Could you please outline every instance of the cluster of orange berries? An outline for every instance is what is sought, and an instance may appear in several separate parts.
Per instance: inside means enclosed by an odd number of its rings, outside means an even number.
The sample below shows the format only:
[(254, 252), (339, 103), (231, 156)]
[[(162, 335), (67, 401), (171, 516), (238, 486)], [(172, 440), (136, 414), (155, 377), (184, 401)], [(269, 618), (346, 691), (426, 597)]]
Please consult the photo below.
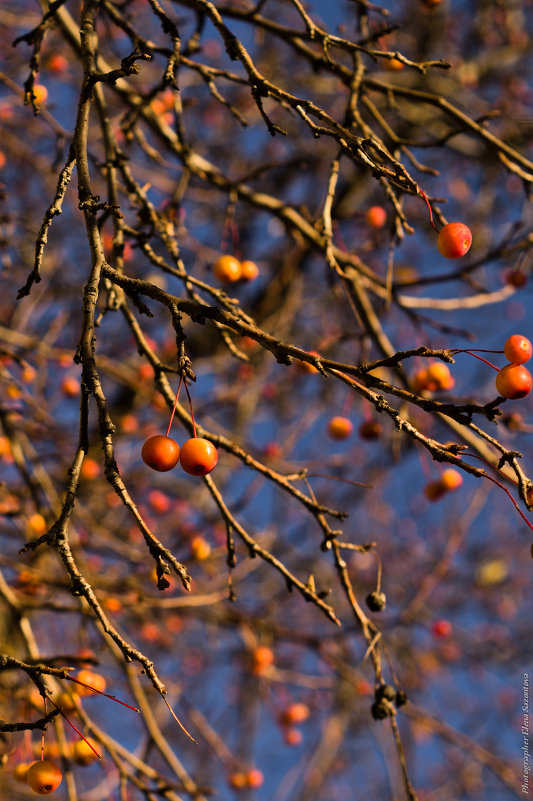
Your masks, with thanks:
[(446, 364), (439, 362), (434, 362), (426, 368), (422, 368), (415, 373), (412, 380), (413, 388), (415, 392), (420, 393), (424, 391), (432, 392), (452, 389), (455, 383), (454, 379), (449, 369)]
[(504, 353), (509, 363), (499, 370), (496, 377), (496, 389), (501, 396), (508, 399), (519, 399), (528, 395), (533, 385), (533, 379), (531, 373), (522, 365), (531, 359), (533, 347), (529, 339), (516, 333), (507, 339), (504, 348)]
[(191, 475), (204, 476), (211, 472), (217, 464), (218, 458), (217, 450), (213, 444), (205, 438), (193, 437), (186, 441), (181, 448), (175, 440), (165, 435), (154, 435), (144, 442), (141, 454), (143, 461), (150, 467), (159, 472), (165, 472), (171, 470), (179, 461), (184, 471)]
[[(334, 416), (329, 420), (327, 429), (330, 437), (337, 440), (344, 440), (349, 438), (353, 432), (353, 425), (349, 418), (342, 416)], [(382, 426), (378, 421), (370, 419), (362, 422), (358, 429), (358, 434), (362, 439), (371, 440), (379, 439), (382, 433)]]
[(433, 501), (440, 499), (444, 494), (457, 489), (462, 485), (463, 481), (461, 473), (457, 470), (452, 468), (445, 469), (438, 480), (429, 482), (424, 489), (424, 493), (427, 499)]
[(280, 723), (284, 731), (284, 739), (286, 744), (292, 746), (298, 746), (302, 741), (303, 737), (301, 731), (296, 727), (302, 724), (309, 718), (310, 712), (308, 705), (302, 702), (293, 702), (284, 709), (280, 717)]
[(223, 283), (234, 283), (238, 281), (250, 282), (256, 279), (259, 274), (259, 270), (255, 262), (248, 260), (241, 261), (234, 256), (227, 254), (223, 254), (215, 262), (213, 266), (213, 273), (218, 280)]

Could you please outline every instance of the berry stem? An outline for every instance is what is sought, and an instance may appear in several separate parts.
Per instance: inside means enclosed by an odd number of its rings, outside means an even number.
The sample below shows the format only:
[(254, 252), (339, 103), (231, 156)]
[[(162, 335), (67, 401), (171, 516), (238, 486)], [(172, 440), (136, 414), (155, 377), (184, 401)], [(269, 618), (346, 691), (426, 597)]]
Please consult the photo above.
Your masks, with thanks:
[(113, 695), (104, 692), (95, 688), (90, 685), (80, 681), (72, 676), (69, 676), (68, 679), (78, 684), (87, 688), (96, 693), (104, 696), (130, 709), (139, 713), (140, 711), (139, 709), (124, 702), (120, 700)]
[(102, 755), (99, 754), (88, 740), (83, 735), (75, 725), (70, 719), (52, 699), (50, 699), (52, 703), (58, 710), (61, 715), (65, 720), (75, 731), (79, 736), (89, 747), (94, 753), (100, 761), (102, 759)]
[(439, 229), (436, 227), (434, 223), (432, 209), (430, 203), (426, 194), (419, 187), (419, 191), (426, 203), (429, 211), (430, 222), (434, 230), (438, 233), (439, 233)]
[(165, 437), (169, 437), (169, 433), (173, 420), (178, 401), (180, 391), (183, 379), (183, 375), (181, 374), (179, 384), (175, 398), (170, 418), (166, 433)]
[(185, 383), (185, 388), (187, 395), (190, 407), (192, 423), (193, 434), (193, 438), (197, 438), (195, 420), (193, 408), (192, 401), (188, 388), (187, 383)]
[[(457, 352), (461, 352), (469, 354), (491, 367), (499, 373), (500, 368), (497, 367), (489, 361), (478, 355), (473, 351), (464, 349), (466, 350), (456, 351)], [(483, 352), (494, 352), (498, 353), (501, 351), (480, 351)]]
[[(533, 525), (530, 523), (509, 491), (503, 484), (493, 477), (485, 473), (485, 477), (494, 483), (504, 491), (508, 496), (518, 512), (532, 531), (533, 529)], [(468, 452), (469, 457), (474, 457), (484, 462), (493, 469), (503, 474), (501, 470), (493, 465), (487, 460), (480, 456)], [(511, 479), (512, 480), (518, 487), (518, 482)]]

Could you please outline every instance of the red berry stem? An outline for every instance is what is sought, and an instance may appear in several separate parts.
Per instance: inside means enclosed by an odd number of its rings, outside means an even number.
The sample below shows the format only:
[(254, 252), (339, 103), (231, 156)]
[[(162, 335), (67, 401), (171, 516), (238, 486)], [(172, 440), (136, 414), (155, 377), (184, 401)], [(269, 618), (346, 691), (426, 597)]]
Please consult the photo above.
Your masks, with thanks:
[(65, 720), (75, 731), (79, 736), (89, 747), (95, 754), (100, 761), (102, 759), (102, 755), (100, 755), (88, 740), (84, 736), (70, 719), (52, 699), (50, 699), (52, 703), (58, 710), (61, 715)]
[(181, 374), (179, 384), (175, 398), (168, 426), (166, 432), (166, 437), (168, 437), (175, 413), (177, 405), (183, 379), (183, 375)]
[[(531, 530), (533, 530), (533, 526), (526, 517), (507, 488), (503, 484), (493, 477), (487, 474), (484, 476), (494, 483), (504, 491), (508, 496), (518, 512)], [(474, 457), (486, 463), (490, 467), (504, 475), (501, 470), (493, 465), (487, 460), (480, 456), (469, 452), (469, 457)], [(516, 485), (518, 485), (518, 482), (511, 479)]]
[(419, 187), (418, 190), (425, 201), (427, 205), (429, 212), (430, 222), (432, 226), (437, 233), (439, 233), (439, 229), (436, 227), (434, 223), (432, 209), (429, 201), (426, 194)]
[[(453, 351), (454, 353), (459, 352), (466, 353), (478, 359), (498, 372), (501, 370), (489, 361), (478, 355), (473, 351), (467, 349), (459, 351)], [(494, 352), (499, 353), (502, 351), (480, 351), (483, 352)]]
[(233, 251), (237, 259), (241, 260), (240, 238), (237, 224), (236, 224), (234, 219), (232, 219), (231, 226), (232, 241)]
[(522, 518), (526, 523), (533, 532), (533, 525), (531, 524), (523, 513), (513, 497), (509, 491), (496, 479), (491, 476), (486, 475), (486, 479), (487, 478), (501, 488), (508, 496), (518, 512)]
[(69, 675), (68, 679), (78, 684), (87, 688), (96, 693), (104, 696), (136, 712), (140, 713), (139, 709), (124, 702), (120, 700), (113, 695), (104, 692)]
[[(43, 729), (41, 733), (41, 753), (40, 762), (44, 761), (44, 742), (45, 730)], [(46, 695), (43, 699), (44, 712), (44, 716), (46, 717), (47, 711), (47, 700)]]
[(192, 424), (193, 434), (193, 438), (197, 438), (195, 421), (193, 408), (192, 401), (188, 388), (186, 381), (185, 384), (185, 388), (187, 395), (190, 407)]

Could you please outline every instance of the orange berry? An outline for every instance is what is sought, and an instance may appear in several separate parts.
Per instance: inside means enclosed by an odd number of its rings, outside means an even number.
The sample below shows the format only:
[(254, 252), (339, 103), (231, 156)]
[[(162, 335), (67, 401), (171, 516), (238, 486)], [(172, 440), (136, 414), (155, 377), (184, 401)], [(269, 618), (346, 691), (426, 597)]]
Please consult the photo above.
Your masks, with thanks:
[(307, 704), (300, 702), (296, 702), (288, 705), (283, 712), (281, 716), (281, 721), (283, 725), (292, 726), (300, 724), (306, 721), (310, 715), (310, 711)]
[(201, 536), (197, 536), (192, 539), (191, 544), (191, 551), (193, 558), (197, 561), (204, 561), (210, 556), (211, 552), (211, 547), (207, 541)]
[(370, 227), (375, 228), (381, 228), (385, 226), (387, 219), (387, 215), (386, 211), (383, 207), (379, 206), (372, 206), (366, 211), (365, 216), (365, 220)]
[(90, 686), (86, 687), (80, 685), (76, 685), (79, 696), (86, 696), (92, 694), (94, 691), (105, 692), (107, 684), (106, 680), (102, 675), (92, 671), (86, 670), (81, 670), (75, 677), (78, 681)]
[(62, 775), (60, 770), (51, 760), (35, 761), (27, 770), (26, 779), (28, 784), (36, 793), (44, 795), (49, 794), (56, 790), (62, 780)]
[(66, 397), (75, 397), (79, 395), (80, 391), (80, 384), (78, 380), (72, 376), (64, 378), (61, 384), (61, 389), (63, 393)]
[(284, 732), (283, 736), (286, 744), (290, 746), (296, 746), (300, 745), (303, 739), (302, 733), (299, 729), (293, 728), (287, 728)]
[(15, 780), (22, 783), (26, 782), (27, 778), (27, 774), (28, 770), (32, 763), (27, 762), (23, 762), (16, 765), (13, 770), (13, 776)]
[(533, 379), (529, 371), (520, 364), (509, 364), (498, 371), (496, 378), (496, 388), (498, 392), (502, 397), (510, 399), (519, 399), (528, 395), (533, 385)]
[(386, 60), (384, 65), (386, 70), (391, 71), (398, 71), (403, 70), (404, 66), (403, 62), (395, 58)]
[(348, 418), (341, 416), (335, 416), (328, 422), (328, 432), (331, 437), (338, 440), (347, 439), (352, 433), (353, 429), (353, 425)]
[(241, 272), (240, 279), (249, 282), (253, 281), (258, 278), (259, 273), (259, 269), (255, 263), (255, 262), (249, 260), (245, 260), (240, 263)]
[[(76, 764), (86, 766), (98, 759), (98, 756), (84, 740), (80, 739), (73, 744), (71, 755), (72, 759)], [(95, 749), (98, 753), (98, 747), (96, 742), (91, 738), (86, 738), (88, 741)]]
[(274, 655), (271, 649), (265, 646), (258, 646), (253, 651), (251, 655), (252, 669), (252, 673), (255, 675), (262, 675), (267, 672), (274, 662)]
[(470, 229), (462, 223), (458, 222), (452, 222), (444, 226), (441, 230), (438, 236), (438, 248), (440, 252), (444, 257), (454, 259), (465, 255), (471, 246), (472, 240), (472, 235)]
[(171, 438), (163, 435), (155, 435), (146, 440), (142, 448), (141, 455), (144, 462), (153, 469), (159, 472), (165, 472), (170, 470), (179, 462), (180, 450), (178, 443)]
[(3, 169), (5, 166), (7, 162), (7, 158), (4, 152), (2, 151), (0, 151), (0, 169)]
[(92, 480), (96, 479), (100, 472), (100, 467), (97, 461), (90, 457), (86, 457), (83, 462), (80, 469), (80, 477), (87, 480)]
[(211, 472), (217, 464), (218, 458), (218, 454), (214, 445), (206, 439), (197, 437), (193, 437), (185, 442), (181, 448), (180, 461), (183, 470), (189, 474), (199, 476), (204, 476)]
[(254, 789), (261, 787), (264, 781), (264, 777), (262, 772), (257, 769), (250, 769), (246, 774), (247, 787)]
[(429, 385), (428, 388), (434, 391), (439, 389), (446, 390), (453, 388), (455, 382), (447, 365), (441, 362), (434, 362), (428, 366), (426, 373), (427, 380)]
[(236, 771), (228, 776), (228, 784), (235, 790), (244, 790), (248, 786), (247, 777), (245, 773), (240, 771)]
[(75, 692), (70, 693), (68, 692), (61, 692), (56, 701), (56, 702), (63, 712), (67, 714), (71, 714), (77, 710), (81, 703), (81, 699), (79, 693)]
[(241, 264), (237, 258), (228, 254), (226, 254), (219, 257), (213, 266), (213, 272), (216, 278), (223, 283), (233, 283), (237, 281), (241, 278)]
[(160, 514), (163, 514), (169, 511), (171, 507), (171, 502), (167, 494), (159, 490), (151, 490), (148, 495), (148, 502), (153, 511)]
[[(308, 362), (298, 362), (297, 364), (299, 369), (303, 372), (309, 374), (313, 374), (319, 372), (318, 368), (317, 368), (312, 364)], [(316, 351), (313, 350), (308, 352), (310, 355), (319, 357), (317, 356), (321, 355)]]
[(421, 368), (415, 372), (412, 378), (412, 383), (414, 393), (420, 393), (425, 391), (429, 389), (429, 381), (426, 368)]
[(45, 102), (48, 96), (48, 92), (47, 88), (43, 85), (39, 84), (34, 84), (33, 90), (34, 92), (36, 105), (40, 105)]
[(451, 468), (444, 470), (440, 478), (440, 483), (445, 491), (452, 491), (456, 489), (461, 486), (463, 482), (463, 478), (461, 474), (458, 470)]
[(36, 536), (40, 536), (46, 532), (48, 527), (45, 519), (42, 515), (38, 513), (33, 513), (28, 519), (28, 526), (32, 533), (36, 535)]
[(522, 364), (530, 360), (533, 352), (533, 346), (529, 339), (524, 336), (516, 334), (508, 338), (504, 347), (504, 354), (510, 363), (517, 364)]

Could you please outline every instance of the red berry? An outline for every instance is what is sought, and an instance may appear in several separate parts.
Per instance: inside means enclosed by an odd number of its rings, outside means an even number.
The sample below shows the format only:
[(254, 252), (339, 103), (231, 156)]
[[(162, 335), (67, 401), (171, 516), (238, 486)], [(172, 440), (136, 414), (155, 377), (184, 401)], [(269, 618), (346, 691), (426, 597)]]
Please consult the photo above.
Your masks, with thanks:
[(458, 222), (452, 222), (443, 227), (438, 236), (438, 248), (443, 257), (455, 259), (465, 255), (472, 243), (472, 235), (470, 229), (462, 223)]
[(300, 724), (306, 721), (310, 714), (310, 710), (307, 704), (300, 702), (295, 702), (288, 705), (283, 711), (281, 718), (282, 724), (289, 727)]
[(360, 424), (358, 431), (359, 435), (362, 439), (369, 440), (375, 440), (380, 438), (383, 430), (381, 425), (378, 421), (374, 420), (367, 420)]
[(249, 788), (256, 789), (260, 787), (264, 783), (264, 778), (263, 774), (260, 770), (256, 769), (250, 769), (246, 774), (247, 785)]
[(446, 490), (441, 481), (430, 481), (424, 488), (424, 493), (427, 499), (433, 501), (438, 500), (445, 494)]
[(56, 790), (62, 780), (62, 775), (60, 770), (54, 763), (49, 760), (35, 761), (29, 768), (26, 775), (26, 780), (28, 784), (36, 793), (44, 795), (49, 794)]
[(526, 362), (531, 358), (533, 351), (533, 346), (529, 339), (524, 336), (516, 334), (508, 338), (504, 347), (504, 353), (509, 362), (516, 364), (522, 364)]
[(180, 454), (179, 444), (169, 437), (162, 435), (156, 435), (151, 437), (144, 443), (141, 454), (143, 460), (148, 466), (157, 471), (161, 472), (165, 472), (172, 469), (178, 462)]
[(527, 283), (528, 279), (527, 275), (518, 269), (513, 269), (508, 271), (505, 275), (505, 283), (516, 288), (523, 288)]
[(353, 425), (348, 418), (341, 416), (335, 416), (328, 422), (328, 433), (332, 438), (340, 440), (347, 439), (351, 434), (353, 430)]
[(214, 444), (203, 438), (193, 437), (185, 442), (181, 448), (180, 461), (183, 470), (191, 475), (204, 476), (211, 472), (216, 465), (218, 460), (218, 454)]
[(293, 728), (286, 728), (283, 735), (285, 743), (290, 746), (297, 746), (301, 744), (303, 739), (302, 733), (299, 729)]
[(439, 619), (434, 622), (432, 626), (432, 632), (434, 636), (439, 638), (446, 637), (450, 635), (452, 631), (452, 627), (451, 623), (447, 620), (443, 619)]
[(373, 228), (381, 228), (385, 226), (387, 219), (387, 215), (386, 211), (383, 207), (379, 206), (371, 206), (365, 214), (365, 219), (368, 225)]
[(532, 388), (533, 384), (533, 379), (529, 371), (520, 364), (509, 364), (498, 371), (496, 378), (496, 389), (501, 396), (508, 399), (519, 399), (528, 395)]

